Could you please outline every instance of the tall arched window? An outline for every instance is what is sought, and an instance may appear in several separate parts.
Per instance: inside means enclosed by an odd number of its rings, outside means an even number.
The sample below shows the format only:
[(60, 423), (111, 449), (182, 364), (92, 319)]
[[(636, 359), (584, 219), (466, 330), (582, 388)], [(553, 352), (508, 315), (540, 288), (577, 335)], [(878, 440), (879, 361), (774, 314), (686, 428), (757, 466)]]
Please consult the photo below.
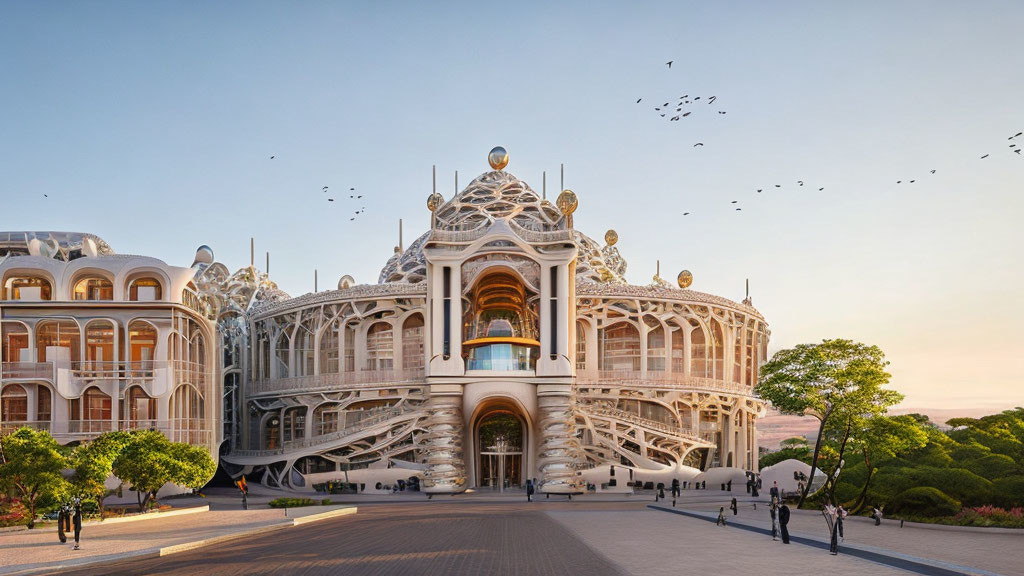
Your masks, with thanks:
[(0, 392), (0, 421), (5, 423), (24, 422), (28, 420), (28, 396), (25, 388), (17, 384), (12, 384), (3, 388)]
[(48, 301), (52, 299), (52, 287), (49, 281), (41, 277), (33, 276), (12, 276), (5, 280), (3, 293), (4, 299), (9, 300), (36, 301)]
[(367, 363), (366, 370), (373, 370), (384, 371), (393, 369), (393, 356), (394, 344), (392, 326), (386, 322), (377, 322), (371, 326), (367, 333)]
[(140, 428), (149, 428), (155, 426), (156, 414), (156, 399), (152, 398), (139, 386), (132, 386), (125, 395), (122, 418), (131, 429)]
[(711, 377), (707, 359), (707, 341), (705, 333), (702, 327), (694, 321), (691, 321), (692, 328), (690, 333), (691, 347), (691, 376), (699, 378), (706, 378)]
[(295, 371), (295, 376), (302, 376), (313, 375), (315, 370), (315, 337), (314, 328), (309, 321), (304, 321), (299, 326), (296, 334), (295, 357), (296, 366)]
[(689, 329), (689, 325), (680, 319), (683, 327), (673, 326), (671, 333), (671, 361), (673, 374), (680, 376), (684, 375), (685, 371), (685, 331)]
[(48, 423), (52, 420), (52, 394), (49, 388), (44, 385), (36, 385), (37, 397), (37, 408), (36, 421)]
[(339, 331), (340, 324), (336, 321), (327, 326), (321, 334), (320, 338), (319, 347), (320, 363), (319, 367), (320, 373), (331, 374), (339, 372)]
[(326, 403), (318, 405), (314, 410), (313, 415), (313, 435), (323, 435), (333, 433), (339, 431), (339, 412), (337, 403)]
[(300, 440), (304, 438), (306, 411), (306, 407), (301, 406), (299, 407), (292, 407), (285, 410), (284, 421), (284, 441), (290, 441)]
[(129, 360), (132, 364), (131, 369), (141, 371), (145, 373), (152, 371), (158, 335), (157, 330), (152, 324), (139, 320), (134, 320), (129, 323), (128, 331), (129, 341)]
[(576, 321), (576, 370), (585, 370), (586, 366), (586, 327), (587, 325), (580, 321)]
[(402, 347), (403, 369), (408, 370), (417, 370), (424, 368), (424, 340), (423, 336), (424, 324), (422, 315), (418, 314), (413, 314), (408, 317), (403, 324), (402, 333)]
[(87, 365), (84, 369), (96, 371), (110, 370), (115, 359), (115, 328), (113, 322), (102, 320), (96, 320), (86, 324), (85, 335), (85, 342), (86, 350), (85, 359)]
[(128, 293), (130, 301), (141, 301), (145, 302), (152, 301), (158, 301), (162, 299), (162, 295), (163, 289), (162, 284), (157, 278), (145, 276), (136, 278), (130, 281), (129, 286)]
[(711, 325), (712, 332), (711, 355), (713, 362), (714, 373), (714, 378), (720, 380), (724, 380), (724, 351), (726, 343), (724, 338), (723, 329), (719, 322), (712, 320)]
[(351, 372), (355, 371), (355, 348), (356, 330), (354, 325), (350, 324), (346, 324), (344, 327), (345, 340), (344, 338), (344, 371)]
[(619, 322), (600, 331), (601, 358), (602, 371), (628, 371), (639, 372), (641, 359), (640, 354), (640, 337), (637, 328), (628, 322)]
[(647, 370), (650, 372), (664, 372), (666, 359), (665, 352), (665, 345), (666, 341), (664, 328), (659, 321), (645, 316), (645, 320), (650, 328), (647, 334)]
[(285, 331), (280, 331), (276, 340), (274, 359), (277, 378), (285, 378), (291, 376), (290, 369), (290, 339)]
[(70, 400), (70, 420), (79, 422), (71, 428), (73, 432), (86, 433), (95, 433), (109, 431), (112, 412), (112, 404), (111, 397), (95, 386), (87, 389), (82, 397)]
[[(55, 361), (62, 360), (74, 362), (80, 361), (80, 331), (77, 323), (72, 320), (41, 321), (36, 327), (36, 339), (37, 357), (39, 362)], [(48, 347), (64, 348), (67, 352), (57, 351), (56, 357), (48, 357), (47, 352)], [(66, 357), (60, 357), (66, 353)]]
[(178, 387), (172, 396), (169, 408), (171, 423), (172, 440), (194, 444), (200, 444), (204, 442), (203, 435), (205, 424), (205, 405), (204, 398), (196, 388), (186, 384)]
[(2, 362), (21, 362), (23, 359), (27, 361), (29, 356), (29, 336), (27, 327), (23, 324), (19, 322), (0, 322), (0, 347), (2, 347)]
[(78, 300), (101, 301), (113, 300), (113, 285), (111, 281), (103, 277), (97, 276), (90, 276), (79, 279), (76, 283), (73, 290), (73, 299)]

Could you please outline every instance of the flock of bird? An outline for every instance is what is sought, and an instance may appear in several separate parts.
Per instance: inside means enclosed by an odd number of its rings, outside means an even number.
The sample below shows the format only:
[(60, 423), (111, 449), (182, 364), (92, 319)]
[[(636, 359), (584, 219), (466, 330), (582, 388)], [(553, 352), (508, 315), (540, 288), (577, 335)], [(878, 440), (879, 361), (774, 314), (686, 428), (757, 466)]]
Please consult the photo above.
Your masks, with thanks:
[[(701, 99), (700, 95), (691, 98), (688, 94), (684, 94), (674, 103), (674, 99), (654, 107), (654, 111), (662, 118), (668, 117), (668, 121), (678, 121), (691, 115), (693, 111), (684, 108), (692, 104), (698, 104)], [(1024, 144), (1024, 130), (1008, 137), (1011, 142), (1008, 147), (1010, 151), (1021, 157)], [(897, 180), (895, 184), (913, 184), (917, 182), (919, 177)], [(742, 211), (739, 200), (731, 200), (730, 204), (736, 212)], [(704, 99), (705, 104), (713, 104), (718, 96), (711, 96)], [(797, 188), (805, 188), (805, 181), (796, 179), (795, 184)], [(756, 188), (756, 194), (763, 194), (768, 188)], [(674, 61), (670, 60), (664, 63), (670, 70)], [(697, 142), (692, 147), (704, 147), (703, 142)], [(821, 192), (825, 191), (825, 186), (819, 186), (816, 191)], [(980, 159), (987, 159), (991, 155), (986, 152)], [(937, 173), (937, 169), (931, 169), (928, 174), (933, 175)], [(774, 184), (774, 189), (781, 189), (783, 184)], [(640, 104), (643, 100), (642, 96), (636, 100), (636, 104)], [(717, 110), (718, 114), (725, 115), (725, 110)], [(681, 215), (688, 216), (693, 212), (687, 211)], [(1018, 138), (1022, 139), (1020, 145), (1016, 142)], [(807, 187), (813, 189), (812, 185)]]
[[(335, 203), (335, 197), (328, 195), (329, 187), (326, 185), (322, 187), (321, 191), (328, 203)], [(354, 221), (361, 215), (365, 213), (366, 209), (366, 206), (361, 206), (359, 210), (355, 210), (349, 220)], [(356, 189), (350, 186), (349, 191), (353, 193), (349, 195), (349, 200), (361, 200), (364, 196), (361, 194), (355, 194)], [(270, 155), (271, 160), (275, 159), (275, 155)]]

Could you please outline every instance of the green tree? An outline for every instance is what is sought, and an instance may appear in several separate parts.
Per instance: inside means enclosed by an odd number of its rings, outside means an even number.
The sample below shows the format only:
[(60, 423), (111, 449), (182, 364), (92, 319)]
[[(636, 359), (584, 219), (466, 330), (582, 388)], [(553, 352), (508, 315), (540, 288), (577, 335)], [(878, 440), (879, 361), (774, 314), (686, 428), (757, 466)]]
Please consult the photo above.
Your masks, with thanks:
[(24, 427), (0, 439), (0, 486), (6, 489), (13, 489), (27, 505), (29, 512), (28, 528), (34, 527), (37, 503), (42, 500), (64, 498), (68, 493), (70, 485), (61, 473), (68, 466), (68, 460), (61, 452), (59, 444), (47, 431), (38, 431)]
[(159, 431), (146, 430), (134, 432), (132, 442), (122, 450), (113, 463), (112, 470), (117, 477), (131, 485), (136, 492), (140, 509), (145, 509), (151, 500), (155, 500), (158, 490), (166, 484), (173, 483), (196, 489), (201, 488), (213, 475), (217, 466), (204, 448), (171, 442)]
[(104, 507), (103, 500), (111, 493), (106, 487), (106, 482), (112, 473), (113, 463), (120, 454), (133, 440), (132, 433), (125, 431), (113, 431), (102, 434), (91, 441), (79, 445), (72, 453), (71, 460), (75, 471), (72, 481), (77, 492), (83, 495), (90, 496), (96, 499), (102, 518)]
[[(866, 418), (885, 413), (886, 409), (902, 400), (903, 396), (895, 391), (883, 389), (891, 377), (885, 370), (887, 363), (880, 348), (847, 340), (824, 340), (819, 344), (802, 344), (790, 349), (780, 350), (761, 370), (760, 380), (754, 391), (785, 414), (809, 415), (819, 419), (819, 431), (812, 458), (812, 471), (798, 504), (802, 506), (813, 480), (827, 427), (832, 425), (834, 430), (852, 431), (854, 417)], [(845, 447), (846, 439), (839, 443)]]
[(867, 505), (867, 496), (871, 481), (877, 469), (874, 465), (879, 459), (893, 458), (901, 454), (924, 447), (929, 441), (921, 420), (911, 415), (902, 416), (875, 416), (864, 420), (862, 425), (853, 438), (853, 446), (861, 452), (867, 473), (863, 486), (857, 499), (851, 507), (851, 512), (856, 514)]

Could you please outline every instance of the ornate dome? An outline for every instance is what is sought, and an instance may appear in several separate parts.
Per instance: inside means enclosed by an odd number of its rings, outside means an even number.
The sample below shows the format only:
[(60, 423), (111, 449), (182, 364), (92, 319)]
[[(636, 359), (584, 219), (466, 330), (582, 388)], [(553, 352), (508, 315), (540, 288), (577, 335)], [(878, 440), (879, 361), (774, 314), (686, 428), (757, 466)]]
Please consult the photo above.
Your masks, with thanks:
[(487, 226), (495, 220), (501, 218), (509, 218), (528, 230), (566, 230), (566, 223), (563, 215), (553, 203), (542, 199), (524, 182), (505, 171), (491, 171), (483, 174), (475, 179), (461, 192), (437, 209), (435, 226), (440, 229), (455, 230), (471, 230)]

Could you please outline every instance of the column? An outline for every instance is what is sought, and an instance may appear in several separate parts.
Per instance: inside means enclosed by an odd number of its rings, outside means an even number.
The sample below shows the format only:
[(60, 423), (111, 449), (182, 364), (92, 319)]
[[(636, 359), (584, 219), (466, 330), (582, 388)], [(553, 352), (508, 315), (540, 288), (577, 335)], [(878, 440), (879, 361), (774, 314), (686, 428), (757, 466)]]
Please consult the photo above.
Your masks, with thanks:
[[(454, 493), (463, 492), (466, 488), (465, 468), (462, 447), (464, 428), (462, 414), (461, 386), (455, 385), (449, 390), (449, 386), (431, 386), (431, 396), (428, 402), (428, 416), (424, 424), (426, 432), (421, 438), (421, 449), (427, 469), (424, 474), (423, 491), (427, 493)], [(439, 388), (436, 395), (434, 388)]]
[(579, 492), (580, 477), (576, 473), (578, 449), (574, 433), (575, 427), (570, 385), (538, 385), (538, 399), (540, 442), (538, 449), (538, 469), (540, 473), (540, 491), (547, 493), (556, 493), (569, 494)]

